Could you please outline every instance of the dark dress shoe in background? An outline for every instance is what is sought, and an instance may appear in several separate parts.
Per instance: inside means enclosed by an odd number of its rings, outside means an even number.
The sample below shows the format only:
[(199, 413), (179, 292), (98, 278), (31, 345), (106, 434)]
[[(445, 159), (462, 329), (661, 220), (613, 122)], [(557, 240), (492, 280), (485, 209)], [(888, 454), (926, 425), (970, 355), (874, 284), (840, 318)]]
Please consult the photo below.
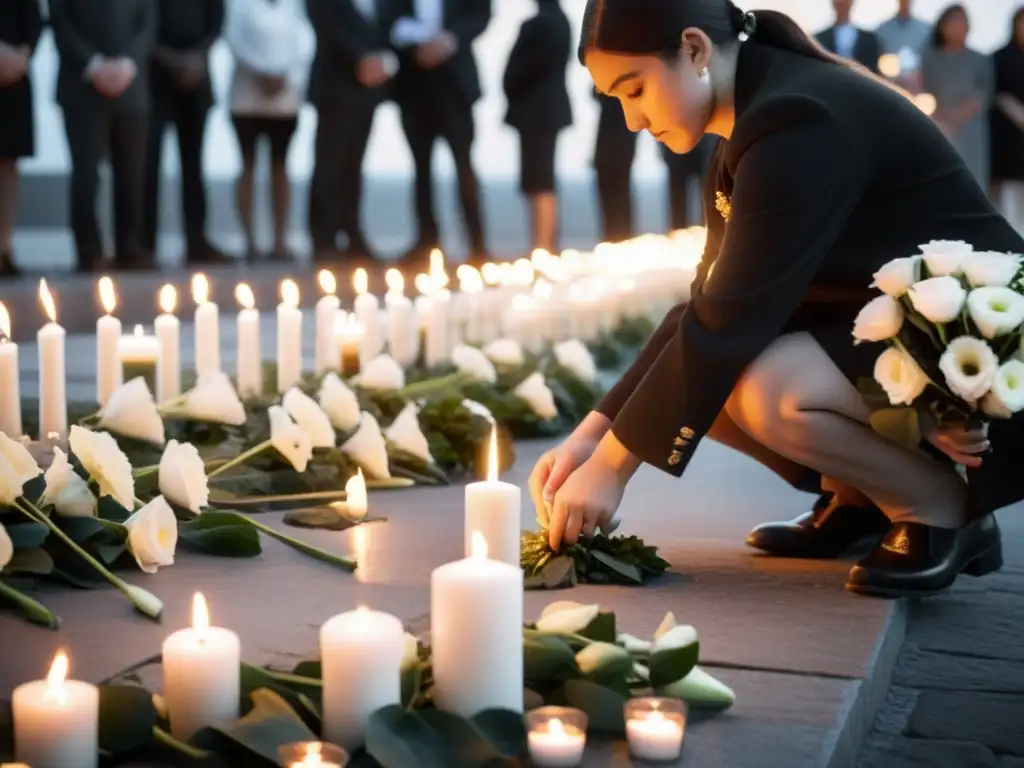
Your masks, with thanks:
[(12, 254), (10, 252), (0, 253), (0, 278), (13, 278), (19, 276), (20, 272), (14, 261)]
[(818, 559), (838, 557), (854, 549), (870, 546), (878, 541), (890, 527), (889, 519), (875, 506), (861, 507), (836, 503), (833, 494), (823, 494), (811, 510), (790, 521), (764, 523), (753, 529), (746, 539), (747, 545), (775, 556)]
[(236, 259), (208, 242), (205, 242), (188, 248), (186, 259), (186, 264), (190, 266), (208, 266), (225, 265), (234, 263)]
[(882, 597), (923, 597), (946, 591), (961, 573), (978, 577), (1000, 570), (1003, 561), (1000, 530), (993, 515), (986, 515), (955, 529), (934, 527), (915, 522), (896, 522), (878, 547), (851, 569), (847, 589), (859, 594)]

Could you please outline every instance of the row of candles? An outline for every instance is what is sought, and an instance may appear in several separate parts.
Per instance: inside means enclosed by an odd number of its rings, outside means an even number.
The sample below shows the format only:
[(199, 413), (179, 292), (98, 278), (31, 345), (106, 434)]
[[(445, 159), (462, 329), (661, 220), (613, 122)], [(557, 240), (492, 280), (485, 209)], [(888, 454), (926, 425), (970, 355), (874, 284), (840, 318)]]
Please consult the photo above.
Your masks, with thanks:
[[(524, 712), (523, 575), (519, 560), (521, 488), (499, 480), (496, 432), (492, 431), (487, 479), (467, 486), (465, 494), (465, 558), (439, 566), (432, 572), (430, 588), (433, 697), (436, 707), (468, 718), (490, 708)], [(284, 764), (290, 768), (345, 766), (345, 754), (363, 745), (368, 718), (378, 709), (401, 702), (401, 668), (406, 655), (406, 634), (399, 618), (362, 606), (328, 619), (319, 630), (322, 683), (322, 743), (310, 744), (304, 754)], [(163, 694), (173, 737), (185, 742), (203, 727), (228, 725), (239, 717), (239, 671), (241, 644), (238, 635), (226, 628), (211, 626), (205, 598), (198, 592), (193, 599), (191, 627), (172, 632), (162, 646)], [(13, 710), (16, 759), (35, 768), (93, 768), (97, 765), (98, 691), (91, 683), (67, 680), (68, 658), (59, 651), (47, 679), (25, 683), (13, 691)], [(639, 696), (626, 702), (624, 714), (629, 745), (634, 757), (649, 760), (676, 760), (681, 751), (685, 727), (685, 706), (678, 700)], [(543, 768), (569, 768), (581, 763), (586, 743), (587, 717), (581, 710), (562, 707), (544, 707), (525, 713), (532, 763)]]

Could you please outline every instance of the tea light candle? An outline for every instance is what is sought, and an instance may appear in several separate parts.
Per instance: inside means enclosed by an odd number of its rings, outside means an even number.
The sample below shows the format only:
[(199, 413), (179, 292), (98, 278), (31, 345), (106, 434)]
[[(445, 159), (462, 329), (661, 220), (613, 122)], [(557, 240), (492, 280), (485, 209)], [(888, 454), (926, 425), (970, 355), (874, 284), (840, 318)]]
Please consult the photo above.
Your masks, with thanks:
[(401, 665), (404, 654), (405, 637), (402, 624), (395, 616), (361, 607), (329, 619), (321, 628), (320, 637), (323, 689), (323, 736), (349, 750), (357, 748), (364, 743), (366, 725), (371, 714), (382, 707), (401, 703)]
[(467, 556), (471, 555), (473, 534), (477, 532), (483, 536), (492, 559), (518, 566), (520, 562), (521, 510), (521, 490), (518, 486), (499, 481), (499, 457), (496, 426), (492, 426), (488, 462), (488, 473), (485, 481), (468, 484), (465, 491), (465, 552)]
[(368, 292), (368, 274), (364, 268), (360, 267), (353, 272), (353, 287), (356, 294), (354, 305), (354, 313), (363, 329), (363, 334), (360, 352), (360, 363), (362, 368), (381, 353), (383, 346), (380, 318), (380, 305), (377, 297)]
[(324, 269), (319, 272), (318, 277), (319, 284), (325, 295), (318, 300), (315, 312), (316, 333), (315, 338), (315, 371), (320, 374), (330, 370), (338, 370), (339, 361), (335, 329), (336, 316), (340, 308), (340, 302), (336, 294), (337, 285), (333, 274), (328, 270)]
[(249, 285), (240, 282), (235, 291), (236, 300), (242, 308), (237, 315), (237, 348), (236, 353), (237, 375), (237, 387), (239, 395), (243, 398), (251, 397), (261, 394), (263, 390), (261, 349), (260, 342), (260, 313), (255, 307), (255, 298)]
[(282, 745), (277, 752), (278, 764), (284, 768), (345, 768), (349, 760), (347, 752), (339, 746), (328, 743), (311, 741)]
[(302, 313), (299, 308), (300, 298), (298, 284), (293, 280), (287, 279), (281, 282), (281, 302), (277, 308), (277, 390), (281, 393), (300, 383), (302, 371)]
[(520, 566), (488, 559), (487, 541), (479, 532), (473, 532), (471, 553), (468, 558), (443, 565), (433, 571), (431, 579), (431, 637), (433, 654), (434, 698), (438, 708), (469, 718), (485, 709), (500, 708), (523, 712), (523, 596), (523, 572)]
[(96, 358), (97, 372), (97, 402), (102, 407), (106, 405), (110, 397), (123, 381), (121, 361), (119, 355), (119, 345), (122, 332), (122, 323), (112, 315), (116, 307), (116, 294), (112, 278), (105, 276), (100, 278), (97, 285), (101, 304), (106, 314), (99, 318), (96, 326), (97, 354)]
[(192, 617), (193, 626), (173, 633), (165, 641), (162, 648), (163, 692), (168, 710), (172, 734), (177, 740), (186, 741), (202, 728), (229, 724), (239, 718), (240, 676), (240, 644), (238, 636), (229, 630), (210, 626), (207, 605), (202, 593), (196, 593), (193, 600)]
[(4, 304), (0, 301), (0, 431), (13, 439), (20, 439), (23, 433), (20, 393), (20, 375), (18, 345), (11, 340), (11, 323), (9, 313)]
[(39, 296), (45, 312), (50, 321), (37, 332), (40, 380), (39, 423), (40, 437), (55, 434), (58, 441), (65, 439), (68, 433), (67, 414), (65, 356), (65, 331), (57, 322), (56, 305), (45, 279), (40, 279)]
[(69, 664), (66, 653), (61, 650), (56, 653), (46, 680), (26, 683), (14, 689), (12, 700), (15, 759), (34, 768), (95, 768), (98, 764), (99, 692), (97, 687), (88, 683), (67, 679)]
[(581, 710), (563, 707), (547, 706), (532, 710), (525, 716), (528, 730), (528, 747), (532, 764), (541, 768), (573, 768), (581, 763), (586, 743), (587, 716)]
[(357, 374), (360, 370), (360, 363), (364, 332), (364, 328), (355, 314), (348, 314), (340, 310), (335, 315), (334, 337), (339, 371), (345, 374)]
[(145, 380), (150, 392), (155, 392), (160, 370), (160, 355), (161, 347), (158, 339), (154, 336), (145, 334), (143, 326), (136, 325), (132, 336), (125, 336), (119, 339), (118, 352), (119, 360), (123, 373), (123, 380), (128, 381), (141, 376)]
[(637, 759), (651, 761), (673, 761), (678, 759), (681, 753), (685, 727), (685, 704), (678, 699), (651, 697), (642, 697), (629, 700), (625, 706), (626, 731), (630, 754)]
[(209, 301), (210, 289), (209, 281), (204, 274), (198, 273), (192, 277), (191, 290), (196, 306), (194, 321), (195, 325), (195, 365), (197, 376), (209, 373), (220, 373), (221, 363), (219, 333), (219, 307), (214, 303)]
[(155, 395), (157, 403), (161, 403), (177, 397), (181, 394), (180, 329), (180, 322), (174, 314), (177, 300), (176, 290), (173, 285), (167, 284), (161, 288), (159, 296), (159, 305), (162, 312), (154, 321), (154, 330), (160, 345), (160, 368)]
[(404, 294), (404, 277), (399, 270), (393, 268), (387, 270), (385, 277), (388, 288), (385, 298), (388, 321), (388, 344), (390, 356), (402, 367), (410, 366), (416, 359), (417, 326), (412, 302)]

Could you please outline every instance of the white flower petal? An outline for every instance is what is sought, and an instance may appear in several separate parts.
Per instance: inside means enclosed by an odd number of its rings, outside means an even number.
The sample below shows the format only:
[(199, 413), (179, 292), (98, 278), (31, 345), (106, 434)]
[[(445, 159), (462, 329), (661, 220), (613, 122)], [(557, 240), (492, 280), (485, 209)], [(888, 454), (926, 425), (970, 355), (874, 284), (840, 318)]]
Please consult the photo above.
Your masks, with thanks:
[(478, 416), (481, 416), (493, 424), (496, 422), (495, 418), (489, 408), (477, 401), (468, 398), (463, 400), (462, 405), (471, 413)]
[(399, 448), (429, 463), (433, 461), (427, 439), (422, 431), (418, 419), (418, 407), (413, 403), (408, 403), (388, 428), (385, 433), (386, 438)]
[(319, 404), (296, 387), (292, 387), (285, 394), (282, 400), (282, 405), (297, 424), (307, 433), (314, 448), (333, 448), (335, 444), (335, 433), (329, 417), (324, 411)]
[(361, 371), (358, 378), (359, 385), (366, 389), (378, 391), (388, 391), (402, 389), (405, 385), (405, 374), (400, 365), (391, 357), (385, 354), (377, 357), (370, 361)]
[(246, 420), (245, 408), (227, 374), (223, 372), (211, 372), (200, 375), (194, 387), (185, 394), (182, 412), (188, 418), (199, 421), (237, 426), (244, 424)]
[(126, 455), (122, 452), (113, 436), (105, 432), (94, 432), (73, 424), (69, 436), (69, 444), (72, 452), (92, 479), (98, 483), (100, 496), (109, 496), (126, 509), (130, 510), (134, 508), (134, 479), (131, 465)]
[(189, 443), (181, 443), (172, 439), (167, 444), (159, 464), (159, 491), (168, 500), (199, 515), (209, 500), (209, 487), (204, 462), (195, 446)]
[(502, 338), (493, 341), (484, 348), (484, 354), (495, 364), (510, 367), (522, 366), (525, 361), (525, 356), (522, 347), (514, 340), (506, 338)]
[(961, 336), (951, 341), (939, 361), (939, 367), (951, 392), (969, 403), (976, 402), (989, 392), (995, 380), (999, 367), (998, 357), (984, 340), (968, 336)]
[(974, 287), (1006, 287), (1011, 283), (1021, 267), (1021, 256), (1016, 254), (989, 252), (975, 252), (962, 262), (962, 270), (968, 281)]
[(984, 338), (991, 339), (1017, 331), (1024, 322), (1024, 296), (1006, 287), (989, 286), (974, 289), (967, 295), (967, 307), (971, 318)]
[(555, 345), (553, 350), (556, 359), (559, 364), (573, 373), (580, 379), (586, 382), (596, 381), (598, 373), (595, 361), (589, 350), (583, 342), (577, 339), (572, 339)]
[(291, 417), (283, 407), (275, 405), (268, 408), (268, 416), (270, 424), (271, 438), (273, 446), (283, 458), (291, 464), (296, 471), (301, 472), (305, 471), (312, 456), (312, 445), (308, 434), (298, 425), (293, 421)]
[(497, 380), (497, 373), (493, 364), (481, 350), (461, 343), (453, 348), (451, 354), (451, 361), (458, 371), (468, 374), (481, 381), (493, 383)]
[(13, 557), (14, 550), (13, 543), (5, 527), (0, 522), (0, 570), (6, 567)]
[(334, 428), (343, 432), (349, 432), (358, 426), (360, 418), (360, 408), (357, 396), (336, 373), (330, 372), (323, 377), (318, 395), (318, 400), (321, 407), (327, 414)]
[(946, 323), (956, 319), (963, 307), (966, 297), (966, 292), (955, 277), (942, 276), (930, 278), (916, 283), (909, 289), (908, 294), (914, 309), (932, 323)]
[(973, 253), (973, 247), (964, 241), (953, 241), (935, 240), (920, 246), (929, 273), (933, 276), (955, 275), (961, 272), (963, 262)]
[(359, 429), (341, 446), (342, 451), (353, 459), (366, 473), (375, 478), (384, 479), (391, 477), (389, 466), (386, 444), (378, 422), (373, 415), (367, 412), (362, 412)]
[(535, 414), (545, 420), (552, 420), (559, 416), (553, 393), (546, 383), (544, 376), (539, 372), (534, 372), (516, 387), (512, 392), (517, 396), (526, 401)]
[(178, 525), (174, 512), (162, 496), (158, 496), (124, 521), (128, 532), (128, 546), (141, 570), (147, 573), (156, 573), (158, 568), (173, 565), (178, 537)]
[(883, 294), (868, 302), (861, 310), (856, 317), (853, 331), (853, 336), (857, 342), (865, 341), (874, 342), (887, 340), (897, 335), (902, 327), (904, 319), (904, 312), (898, 301), (887, 294)]
[(100, 414), (99, 426), (119, 435), (146, 441), (162, 446), (165, 442), (164, 424), (153, 397), (143, 377), (136, 377), (118, 387), (112, 394)]
[(32, 455), (21, 441), (13, 439), (0, 431), (0, 452), (7, 460), (13, 473), (12, 478), (20, 487), (39, 476), (42, 472)]
[(899, 348), (889, 347), (877, 358), (874, 368), (874, 378), (885, 391), (892, 405), (910, 405), (924, 390), (929, 382), (927, 375), (910, 355)]
[(1011, 359), (1001, 365), (998, 370), (990, 392), (984, 396), (981, 402), (981, 406), (984, 412), (998, 418), (1009, 418), (1014, 414), (1024, 410), (1024, 362), (1015, 359)]
[(920, 256), (893, 259), (884, 265), (874, 274), (871, 286), (894, 298), (898, 298), (904, 295), (913, 283), (917, 281), (918, 267), (921, 260)]
[(66, 454), (58, 447), (54, 447), (52, 460), (44, 475), (44, 492), (40, 501), (40, 506), (44, 507), (52, 505), (62, 517), (91, 517), (97, 514), (98, 502), (85, 481), (73, 469)]
[(573, 601), (555, 601), (544, 608), (535, 625), (540, 632), (575, 634), (587, 628), (600, 613), (600, 606), (596, 604), (583, 604)]

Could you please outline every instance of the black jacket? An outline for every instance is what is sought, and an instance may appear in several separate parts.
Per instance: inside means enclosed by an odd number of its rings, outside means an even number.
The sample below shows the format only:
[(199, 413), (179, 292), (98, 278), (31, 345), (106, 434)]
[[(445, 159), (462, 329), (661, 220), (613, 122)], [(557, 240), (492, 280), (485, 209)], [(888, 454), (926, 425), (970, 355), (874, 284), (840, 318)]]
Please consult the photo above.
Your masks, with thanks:
[(386, 3), (378, 3), (378, 17), (370, 21), (361, 14), (351, 0), (306, 0), (307, 12), (316, 37), (316, 53), (312, 64), (308, 89), (308, 101), (318, 108), (337, 107), (354, 104), (373, 104), (384, 98), (388, 92), (388, 84), (372, 89), (364, 87), (356, 78), (356, 68), (361, 58), (372, 53), (390, 49), (388, 29), (390, 18), (380, 11), (386, 10)]
[[(876, 74), (879, 72), (878, 65), (882, 52), (880, 40), (874, 32), (858, 28), (853, 53), (853, 59)], [(837, 53), (835, 36), (836, 28), (833, 26), (817, 34), (816, 39), (824, 48), (833, 53)]]
[[(225, 0), (158, 0), (159, 14), (155, 45), (177, 51), (208, 51), (221, 35), (225, 16)], [(169, 71), (158, 61), (153, 60), (151, 67), (151, 85), (154, 97), (158, 99), (165, 94), (173, 94), (180, 89)], [(208, 73), (198, 88), (208, 105), (213, 103), (212, 87)]]
[[(878, 292), (870, 287), (873, 273), (889, 260), (918, 253), (918, 246), (931, 240), (965, 240), (979, 250), (1024, 253), (1024, 240), (995, 210), (951, 144), (926, 115), (901, 94), (853, 70), (748, 42), (741, 45), (735, 96), (735, 126), (730, 140), (721, 142), (705, 186), (704, 202), (708, 228), (707, 247), (691, 288), (690, 304), (672, 309), (633, 365), (597, 409), (613, 420), (613, 432), (630, 451), (646, 463), (680, 476), (746, 368), (781, 334), (796, 329), (809, 331), (850, 379), (872, 375), (872, 364), (883, 345), (853, 345), (851, 331), (858, 310)], [(1024, 478), (1013, 464), (1024, 449), (1020, 420), (994, 421), (989, 434), (995, 451), (979, 470), (968, 470), (974, 509), (987, 512), (1024, 498)], [(715, 201), (727, 201), (727, 224)]]
[(524, 133), (554, 133), (572, 124), (572, 113), (566, 82), (566, 70), (570, 60), (572, 44), (570, 23), (556, 0), (540, 0), (537, 14), (523, 23), (518, 37), (509, 57), (503, 79), (503, 87), (508, 103), (505, 123)]

